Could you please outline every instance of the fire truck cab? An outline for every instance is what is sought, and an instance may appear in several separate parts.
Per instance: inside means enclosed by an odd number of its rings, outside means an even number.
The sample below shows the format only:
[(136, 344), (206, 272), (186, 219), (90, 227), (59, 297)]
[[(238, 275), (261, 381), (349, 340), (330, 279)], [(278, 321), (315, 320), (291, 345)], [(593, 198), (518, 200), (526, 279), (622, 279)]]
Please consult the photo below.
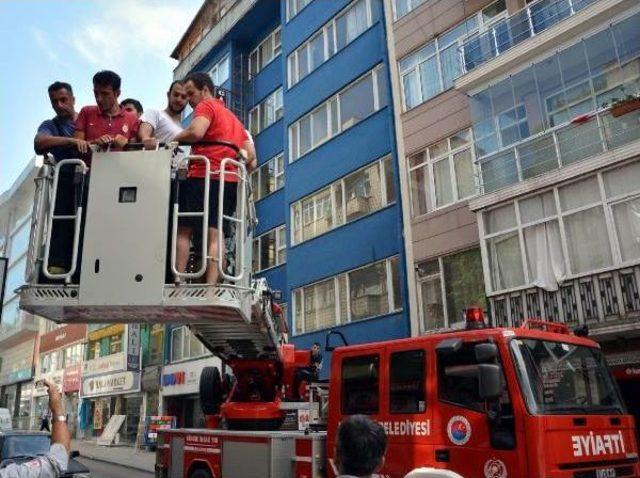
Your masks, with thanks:
[[(333, 461), (337, 427), (342, 419), (353, 414), (367, 414), (383, 425), (388, 436), (388, 449), (381, 477), (401, 478), (417, 468), (423, 471), (412, 476), (449, 476), (498, 478), (515, 477), (529, 478), (638, 477), (640, 473), (633, 418), (626, 413), (618, 391), (597, 344), (590, 339), (574, 335), (563, 325), (530, 320), (517, 328), (475, 328), (437, 333), (402, 340), (338, 347), (333, 352), (328, 392), (328, 415), (326, 431), (276, 432), (233, 432), (222, 430), (166, 430), (161, 432), (157, 458), (157, 476), (177, 478), (224, 477), (312, 478), (337, 476)], [(236, 456), (247, 456), (239, 465)]]

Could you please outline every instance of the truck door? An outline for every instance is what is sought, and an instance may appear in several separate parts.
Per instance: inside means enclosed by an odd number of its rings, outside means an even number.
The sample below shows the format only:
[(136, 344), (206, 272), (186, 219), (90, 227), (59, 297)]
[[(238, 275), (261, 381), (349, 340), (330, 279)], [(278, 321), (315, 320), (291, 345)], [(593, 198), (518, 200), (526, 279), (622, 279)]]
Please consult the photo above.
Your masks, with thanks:
[(427, 351), (418, 344), (405, 345), (391, 345), (387, 347), (386, 362), (383, 367), (382, 407), (379, 420), (384, 427), (387, 435), (387, 451), (385, 465), (380, 472), (381, 476), (403, 477), (413, 469), (433, 465), (432, 436), (432, 420), (433, 408), (428, 406), (427, 391)]
[[(512, 402), (507, 388), (499, 353), (495, 345), (495, 356), (489, 357), (478, 354), (477, 346), (479, 342), (462, 342), (458, 339), (448, 339), (452, 347), (436, 347), (438, 401), (436, 417), (434, 417), (434, 433), (439, 439), (441, 446), (436, 446), (435, 453), (439, 461), (449, 461), (448, 468), (466, 477), (506, 478), (507, 477), (526, 476), (525, 444), (517, 438)], [(489, 400), (482, 398), (481, 383), (485, 377), (481, 377), (483, 365), (489, 362), (498, 379), (496, 389), (499, 395)], [(501, 367), (496, 372), (495, 365)]]

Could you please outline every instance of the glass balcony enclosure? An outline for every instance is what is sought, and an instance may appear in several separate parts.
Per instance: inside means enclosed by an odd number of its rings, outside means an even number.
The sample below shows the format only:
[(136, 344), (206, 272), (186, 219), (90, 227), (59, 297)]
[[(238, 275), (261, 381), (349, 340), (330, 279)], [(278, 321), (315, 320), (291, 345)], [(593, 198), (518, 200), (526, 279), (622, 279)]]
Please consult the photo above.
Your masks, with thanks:
[(482, 192), (487, 193), (581, 160), (640, 138), (638, 111), (615, 119), (603, 107), (627, 95), (640, 93), (640, 18), (640, 14), (636, 14), (586, 38), (571, 46), (475, 94), (470, 100), (477, 161), (479, 165)]

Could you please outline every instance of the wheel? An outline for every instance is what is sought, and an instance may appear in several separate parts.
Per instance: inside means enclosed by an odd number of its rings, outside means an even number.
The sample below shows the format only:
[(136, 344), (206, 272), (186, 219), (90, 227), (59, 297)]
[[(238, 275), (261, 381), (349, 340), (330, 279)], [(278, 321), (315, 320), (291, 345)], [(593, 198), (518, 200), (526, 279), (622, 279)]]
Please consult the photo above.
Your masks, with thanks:
[(224, 393), (221, 375), (219, 369), (216, 367), (204, 367), (201, 373), (199, 388), (202, 412), (206, 415), (214, 415), (218, 413), (220, 405), (223, 400), (223, 393)]
[(204, 468), (198, 468), (194, 470), (189, 474), (189, 478), (213, 478), (209, 470)]

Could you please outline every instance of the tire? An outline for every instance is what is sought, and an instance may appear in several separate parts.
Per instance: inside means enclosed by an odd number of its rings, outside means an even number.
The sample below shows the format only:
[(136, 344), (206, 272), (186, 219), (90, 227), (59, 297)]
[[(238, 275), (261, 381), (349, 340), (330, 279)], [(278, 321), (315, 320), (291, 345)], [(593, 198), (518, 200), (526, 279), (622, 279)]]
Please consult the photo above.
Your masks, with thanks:
[(204, 468), (198, 468), (194, 470), (189, 474), (189, 478), (213, 478), (209, 470), (208, 470)]
[(201, 373), (199, 387), (201, 406), (202, 410), (205, 415), (214, 415), (219, 413), (219, 409), (223, 399), (223, 387), (221, 375), (219, 369), (216, 367), (204, 367)]

